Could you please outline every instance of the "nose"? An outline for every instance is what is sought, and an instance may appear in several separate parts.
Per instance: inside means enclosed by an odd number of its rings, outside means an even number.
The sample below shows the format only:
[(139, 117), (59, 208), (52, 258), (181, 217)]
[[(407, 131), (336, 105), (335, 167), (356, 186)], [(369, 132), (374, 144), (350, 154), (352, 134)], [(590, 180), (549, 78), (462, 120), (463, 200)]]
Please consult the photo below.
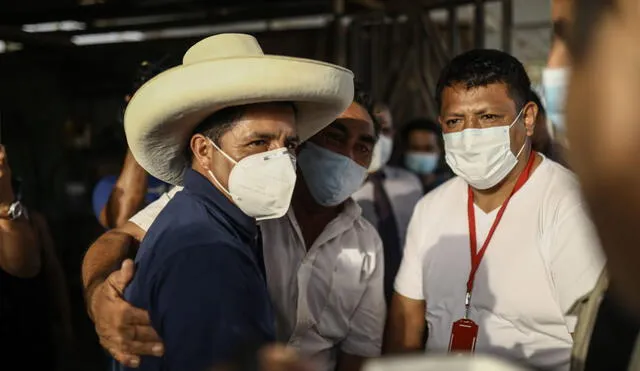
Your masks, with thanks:
[(464, 122), (464, 128), (462, 129), (473, 128), (481, 128), (479, 120), (480, 121), (476, 115), (470, 115), (465, 117)]

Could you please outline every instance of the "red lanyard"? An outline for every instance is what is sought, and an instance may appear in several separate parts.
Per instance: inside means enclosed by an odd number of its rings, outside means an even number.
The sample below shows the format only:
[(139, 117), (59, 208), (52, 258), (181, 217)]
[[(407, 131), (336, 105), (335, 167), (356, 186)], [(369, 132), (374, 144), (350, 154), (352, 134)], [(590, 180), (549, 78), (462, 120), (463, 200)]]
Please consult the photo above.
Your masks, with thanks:
[(471, 259), (471, 268), (467, 284), (467, 291), (465, 301), (465, 318), (468, 318), (468, 314), (471, 296), (477, 271), (495, 231), (499, 224), (509, 202), (511, 198), (528, 180), (536, 157), (536, 152), (532, 151), (526, 167), (517, 180), (514, 188), (499, 210), (491, 228), (480, 250), (477, 250), (477, 240), (474, 205), (474, 197), (471, 187), (468, 188), (468, 216)]

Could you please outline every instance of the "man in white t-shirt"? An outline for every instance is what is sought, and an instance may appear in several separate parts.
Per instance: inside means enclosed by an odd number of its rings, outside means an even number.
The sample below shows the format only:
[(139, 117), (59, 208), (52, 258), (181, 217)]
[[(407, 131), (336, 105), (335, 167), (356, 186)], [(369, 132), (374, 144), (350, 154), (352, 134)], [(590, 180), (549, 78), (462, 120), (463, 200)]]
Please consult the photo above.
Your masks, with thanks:
[[(290, 209), (284, 217), (260, 222), (267, 284), (276, 317), (276, 339), (297, 350), (301, 355), (313, 359), (319, 370), (358, 370), (366, 358), (380, 355), (386, 314), (383, 286), (384, 267), (382, 242), (374, 227), (362, 217), (360, 207), (350, 196), (360, 187), (365, 179), (380, 128), (373, 118), (371, 102), (365, 93), (356, 89), (355, 101), (337, 120), (301, 145), (297, 158), (298, 176)], [(122, 263), (131, 239), (142, 240), (146, 232), (171, 199), (182, 188), (176, 187), (134, 216), (123, 227), (107, 232), (95, 242), (86, 255), (83, 266), (86, 299), (102, 345), (119, 359), (139, 360), (140, 355), (162, 355), (152, 350), (155, 345), (160, 351), (162, 346), (144, 311), (131, 306), (118, 295), (128, 282), (117, 278), (120, 271), (112, 272), (112, 267)]]
[(390, 353), (422, 349), (426, 317), (428, 332), (426, 346), (427, 352), (470, 351), (493, 354), (544, 369), (568, 370), (575, 319), (566, 314), (575, 300), (592, 289), (603, 265), (598, 242), (580, 196), (577, 182), (568, 170), (530, 149), (538, 107), (528, 100), (530, 81), (521, 63), (506, 53), (490, 50), (475, 50), (455, 58), (442, 72), (436, 94), (440, 109), (439, 120), (443, 129), (447, 162), (458, 176), (424, 197), (416, 207), (408, 232), (403, 260), (396, 280), (386, 347)]

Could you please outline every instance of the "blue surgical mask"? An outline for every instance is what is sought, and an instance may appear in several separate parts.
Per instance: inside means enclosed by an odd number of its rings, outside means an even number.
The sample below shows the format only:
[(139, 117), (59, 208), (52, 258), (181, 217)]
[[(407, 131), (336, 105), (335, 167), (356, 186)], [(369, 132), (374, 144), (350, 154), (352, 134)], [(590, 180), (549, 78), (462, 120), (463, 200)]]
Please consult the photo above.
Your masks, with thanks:
[(367, 169), (359, 165), (349, 158), (309, 142), (306, 142), (298, 155), (297, 162), (309, 191), (317, 203), (324, 206), (337, 206), (346, 200), (363, 185), (367, 173)]
[(417, 174), (424, 175), (432, 174), (436, 169), (440, 160), (440, 155), (436, 153), (420, 152), (407, 152), (404, 159), (405, 165), (408, 169)]
[(566, 68), (546, 68), (543, 72), (543, 87), (545, 106), (548, 118), (550, 119), (555, 128), (562, 132), (565, 132), (565, 105), (569, 80), (570, 69)]

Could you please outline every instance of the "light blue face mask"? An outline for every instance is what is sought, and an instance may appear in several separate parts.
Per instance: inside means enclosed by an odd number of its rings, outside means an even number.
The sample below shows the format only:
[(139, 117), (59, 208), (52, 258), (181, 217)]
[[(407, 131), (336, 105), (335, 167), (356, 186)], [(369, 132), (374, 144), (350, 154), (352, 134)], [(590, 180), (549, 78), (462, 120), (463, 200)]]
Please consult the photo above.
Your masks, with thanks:
[(359, 165), (349, 158), (309, 142), (306, 142), (297, 157), (297, 163), (301, 171), (308, 188), (311, 194), (317, 203), (324, 206), (337, 206), (346, 200), (363, 185), (367, 173), (367, 169)]
[(559, 131), (564, 132), (565, 128), (565, 106), (569, 80), (569, 75), (570, 71), (566, 68), (548, 68), (543, 71), (543, 87), (545, 106), (548, 118), (550, 119), (552, 123)]
[(405, 165), (408, 169), (417, 174), (424, 175), (432, 174), (437, 167), (440, 159), (440, 157), (437, 153), (419, 152), (407, 152), (405, 155)]

